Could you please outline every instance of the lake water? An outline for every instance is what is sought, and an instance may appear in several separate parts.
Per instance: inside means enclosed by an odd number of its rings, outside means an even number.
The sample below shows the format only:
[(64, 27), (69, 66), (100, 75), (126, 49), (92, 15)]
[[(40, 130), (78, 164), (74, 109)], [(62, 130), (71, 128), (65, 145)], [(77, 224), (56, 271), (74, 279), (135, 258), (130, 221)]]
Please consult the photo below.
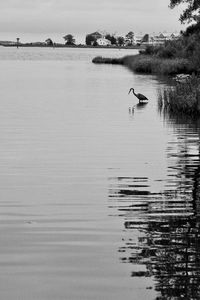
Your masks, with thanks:
[[(0, 298), (6, 300), (18, 299), (57, 300), (122, 300), (200, 299), (200, 247), (199, 186), (200, 178), (199, 155), (199, 120), (186, 119), (180, 116), (175, 118), (159, 112), (157, 105), (157, 89), (168, 84), (157, 76), (133, 74), (124, 67), (115, 65), (96, 65), (91, 63), (92, 58), (98, 55), (110, 57), (120, 57), (137, 52), (133, 50), (93, 49), (2, 48), (0, 50)], [(136, 92), (142, 93), (150, 99), (148, 104), (138, 107), (136, 98), (128, 93), (130, 87), (134, 87)]]

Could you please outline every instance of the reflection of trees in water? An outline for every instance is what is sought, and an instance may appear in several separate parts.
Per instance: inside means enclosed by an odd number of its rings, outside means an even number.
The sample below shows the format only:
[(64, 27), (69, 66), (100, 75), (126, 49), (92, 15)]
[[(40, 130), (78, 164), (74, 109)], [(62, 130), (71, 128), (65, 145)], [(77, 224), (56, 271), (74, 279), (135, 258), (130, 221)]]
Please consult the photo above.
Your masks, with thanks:
[[(111, 178), (110, 199), (110, 203), (117, 203), (118, 214), (124, 218), (124, 226), (128, 237), (123, 240), (123, 245), (119, 248), (120, 258), (123, 263), (128, 263), (133, 265), (132, 277), (153, 277), (155, 281), (155, 289), (160, 293), (156, 300), (167, 299), (200, 299), (200, 177), (199, 154), (194, 153), (194, 148), (198, 151), (198, 136), (196, 123), (192, 129), (192, 123), (178, 133), (178, 141), (169, 152), (169, 159), (173, 157), (173, 167), (170, 162), (168, 182), (166, 182), (166, 189), (161, 193), (152, 193), (148, 184), (148, 178), (125, 177)], [(179, 124), (178, 130), (181, 129), (181, 122)]]
[[(135, 264), (143, 264), (147, 267), (145, 272), (132, 271), (132, 276), (154, 276), (156, 284), (155, 285), (156, 290), (160, 292), (162, 296), (157, 299), (178, 299), (182, 297), (185, 299), (199, 299), (200, 295), (200, 251), (199, 222), (194, 218), (170, 218), (164, 218), (161, 220), (149, 221), (146, 229), (143, 231), (147, 236), (138, 239), (137, 253), (129, 253), (128, 262)], [(131, 222), (125, 223), (125, 228), (130, 229), (138, 225), (133, 221)]]

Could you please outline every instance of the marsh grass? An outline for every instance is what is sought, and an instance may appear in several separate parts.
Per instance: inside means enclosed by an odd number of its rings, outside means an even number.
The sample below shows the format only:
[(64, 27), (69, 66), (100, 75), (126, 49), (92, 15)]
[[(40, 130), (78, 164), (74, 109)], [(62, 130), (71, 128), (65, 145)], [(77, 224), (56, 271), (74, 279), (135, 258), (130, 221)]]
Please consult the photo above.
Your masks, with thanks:
[(191, 74), (194, 70), (191, 63), (186, 59), (182, 58), (165, 59), (156, 57), (155, 56), (147, 55), (140, 54), (140, 55), (131, 56), (127, 56), (123, 58), (123, 64), (133, 71), (140, 73), (158, 74), (167, 75), (172, 75), (176, 74), (183, 73)]
[(101, 56), (99, 56), (95, 57), (92, 61), (93, 63), (100, 64), (123, 64), (123, 58), (105, 58)]
[(163, 90), (159, 89), (158, 94), (158, 106), (160, 110), (162, 110), (175, 113), (184, 113), (192, 115), (195, 115), (200, 114), (200, 78), (194, 75), (187, 79), (183, 82), (177, 82), (174, 86), (162, 89)]
[(121, 64), (127, 67), (131, 70), (138, 73), (154, 74), (171, 75), (182, 73), (189, 74), (191, 74), (194, 70), (191, 63), (186, 59), (184, 58), (177, 58), (165, 59), (149, 55), (146, 55), (140, 54), (138, 55), (126, 56), (122, 58), (105, 58), (100, 56), (96, 57), (92, 60), (93, 63), (100, 64)]

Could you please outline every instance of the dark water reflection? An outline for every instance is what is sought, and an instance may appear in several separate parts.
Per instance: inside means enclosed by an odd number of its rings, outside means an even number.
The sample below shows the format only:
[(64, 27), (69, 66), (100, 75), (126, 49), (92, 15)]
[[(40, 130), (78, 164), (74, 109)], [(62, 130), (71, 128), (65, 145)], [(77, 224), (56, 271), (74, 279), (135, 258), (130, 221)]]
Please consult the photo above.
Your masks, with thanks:
[(118, 247), (119, 258), (122, 263), (131, 264), (132, 268), (130, 275), (132, 277), (152, 277), (154, 281), (154, 285), (146, 288), (157, 290), (157, 300), (166, 299), (200, 299), (200, 176), (199, 153), (199, 136), (200, 120), (196, 120), (182, 116), (177, 117), (164, 115), (164, 121), (168, 126), (172, 126), (176, 138), (169, 140), (166, 152), (168, 164), (167, 169), (167, 178), (163, 190), (159, 191), (153, 192), (150, 186), (150, 179), (147, 177), (113, 177), (109, 178), (109, 202), (111, 214), (122, 218), (124, 226), (124, 235), (122, 239), (122, 244)]

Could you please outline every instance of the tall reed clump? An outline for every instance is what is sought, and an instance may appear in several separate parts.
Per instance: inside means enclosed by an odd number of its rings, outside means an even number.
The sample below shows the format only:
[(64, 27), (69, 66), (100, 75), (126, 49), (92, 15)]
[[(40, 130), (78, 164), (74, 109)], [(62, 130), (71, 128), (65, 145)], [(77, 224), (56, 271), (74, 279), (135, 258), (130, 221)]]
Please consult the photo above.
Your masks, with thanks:
[(160, 110), (162, 109), (169, 112), (178, 113), (184, 113), (194, 115), (200, 114), (200, 78), (194, 75), (189, 78), (185, 80), (183, 81), (185, 82), (178, 82), (172, 87), (164, 88), (163, 90), (159, 90), (158, 95), (158, 105)]

